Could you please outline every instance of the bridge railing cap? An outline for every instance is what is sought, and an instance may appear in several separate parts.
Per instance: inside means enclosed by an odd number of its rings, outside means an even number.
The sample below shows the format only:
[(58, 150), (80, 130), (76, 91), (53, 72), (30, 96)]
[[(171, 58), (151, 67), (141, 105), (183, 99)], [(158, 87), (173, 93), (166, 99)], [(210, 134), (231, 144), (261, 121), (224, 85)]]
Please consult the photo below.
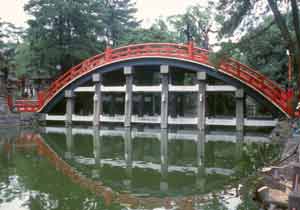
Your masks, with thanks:
[(168, 74), (169, 72), (169, 66), (167, 65), (161, 65), (160, 69), (160, 73), (163, 74)]
[(124, 69), (124, 73), (125, 75), (129, 75), (133, 73), (133, 69), (132, 66), (125, 66)]
[(75, 96), (73, 91), (71, 90), (66, 90), (65, 93), (65, 97), (68, 98), (73, 98)]
[(235, 93), (235, 98), (244, 98), (244, 90), (242, 88), (238, 88)]
[(92, 75), (92, 78), (93, 82), (100, 82), (102, 79), (102, 75), (100, 73), (96, 73)]
[(206, 80), (206, 72), (197, 72), (197, 80)]

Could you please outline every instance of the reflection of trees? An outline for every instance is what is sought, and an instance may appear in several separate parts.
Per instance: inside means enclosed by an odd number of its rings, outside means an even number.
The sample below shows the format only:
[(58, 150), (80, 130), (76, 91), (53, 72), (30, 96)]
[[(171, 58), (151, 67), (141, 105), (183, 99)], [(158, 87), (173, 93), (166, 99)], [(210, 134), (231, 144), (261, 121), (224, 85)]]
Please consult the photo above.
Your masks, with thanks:
[[(27, 204), (32, 210), (37, 209), (51, 209), (57, 205), (57, 209), (68, 209), (72, 210), (79, 209), (77, 210), (85, 209), (86, 202), (93, 203), (94, 209), (102, 205), (99, 201), (93, 194), (88, 191), (83, 189), (79, 186), (71, 182), (69, 178), (65, 176), (56, 170), (48, 170), (54, 167), (45, 159), (41, 158), (36, 158), (35, 154), (22, 154), (16, 153), (14, 156), (14, 160), (17, 173), (19, 177), (19, 181), (22, 188), (22, 193), (29, 192), (30, 198)], [(89, 201), (85, 200), (89, 197)], [(55, 205), (49, 205), (51, 204), (57, 204)], [(48, 182), (51, 180), (51, 183)]]
[(255, 210), (259, 209), (259, 207), (258, 203), (257, 203), (248, 195), (251, 193), (247, 192), (246, 197), (243, 198), (243, 202), (237, 207), (237, 210)]
[[(17, 199), (25, 206), (32, 210), (39, 209), (39, 210), (48, 209), (82, 210), (87, 209), (104, 209), (104, 202), (97, 195), (101, 194), (98, 190), (100, 189), (96, 182), (92, 182), (80, 174), (76, 174), (54, 151), (43, 142), (39, 136), (34, 136), (28, 143), (27, 139), (18, 139), (15, 144), (9, 144), (13, 148), (13, 159), (8, 159), (8, 162), (13, 164), (3, 165), (3, 170), (0, 171), (0, 177), (3, 176), (5, 180), (0, 184), (0, 196), (2, 201), (14, 203)], [(110, 209), (121, 209), (116, 205), (110, 205)], [(13, 170), (9, 170), (12, 168), (8, 165), (13, 165)], [(3, 175), (2, 171), (9, 172)], [(5, 152), (4, 154), (4, 159), (7, 159)], [(36, 147), (31, 147), (33, 143)], [(95, 191), (97, 191), (95, 196)]]
[(244, 151), (242, 151), (242, 155), (235, 168), (238, 175), (241, 176), (249, 175), (249, 172), (256, 172), (258, 168), (273, 160), (278, 156), (280, 148), (278, 145), (265, 143), (263, 144), (245, 144), (240, 148)]
[(235, 143), (225, 142), (209, 142), (205, 144), (205, 162), (206, 166), (213, 167), (232, 168), (234, 168), (235, 164), (236, 164), (235, 159)]
[(206, 204), (200, 209), (205, 210), (228, 210), (224, 204), (219, 200), (221, 199), (216, 198), (215, 197), (212, 201), (207, 204)]

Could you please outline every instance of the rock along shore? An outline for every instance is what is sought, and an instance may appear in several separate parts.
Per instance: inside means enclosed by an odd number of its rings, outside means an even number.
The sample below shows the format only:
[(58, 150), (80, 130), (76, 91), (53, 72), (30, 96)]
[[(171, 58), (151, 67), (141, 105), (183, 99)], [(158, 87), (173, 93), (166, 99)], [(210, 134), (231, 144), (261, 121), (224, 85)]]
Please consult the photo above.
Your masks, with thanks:
[(299, 163), (299, 152), (300, 136), (294, 135), (292, 133), (291, 123), (286, 120), (284, 121), (280, 121), (275, 129), (273, 130), (271, 135), (272, 141), (277, 142), (281, 145), (283, 149), (279, 160), (270, 165), (265, 167), (259, 172), (260, 180), (256, 193), (258, 198), (261, 202), (264, 209), (277, 210), (283, 210), (288, 208), (288, 198), (289, 194), (292, 190), (293, 186), (294, 170), (294, 165)]

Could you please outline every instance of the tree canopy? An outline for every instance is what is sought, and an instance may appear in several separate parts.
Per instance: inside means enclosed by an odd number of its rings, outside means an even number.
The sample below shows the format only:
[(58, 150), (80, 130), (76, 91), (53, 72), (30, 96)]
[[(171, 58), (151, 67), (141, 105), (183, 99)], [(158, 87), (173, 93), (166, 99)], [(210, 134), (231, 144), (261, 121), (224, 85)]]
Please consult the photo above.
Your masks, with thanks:
[[(299, 73), (300, 56), (299, 52), (300, 48), (300, 34), (299, 3), (295, 0), (269, 0), (265, 1), (259, 0), (243, 0), (239, 1), (233, 0), (221, 0), (218, 7), (222, 14), (229, 14), (219, 17), (223, 22), (220, 32), (220, 37), (228, 37), (234, 35), (241, 43), (245, 42), (249, 43), (249, 39), (244, 38), (251, 35), (252, 39), (258, 42), (255, 46), (262, 49), (262, 47), (265, 54), (269, 52), (272, 45), (268, 47), (266, 43), (262, 43), (263, 39), (267, 40), (268, 44), (275, 44), (275, 47), (271, 50), (275, 59), (279, 52), (283, 56), (287, 49), (289, 50), (293, 60), (294, 68), (294, 81), (299, 84), (299, 77), (297, 76)], [(279, 50), (278, 44), (273, 43), (276, 41), (279, 42), (281, 46)], [(257, 56), (258, 56), (260, 52), (259, 50)], [(241, 39), (244, 34), (245, 36)]]
[(29, 26), (23, 43), (19, 46), (17, 58), (19, 62), (23, 64), (19, 72), (39, 75), (44, 73), (48, 76), (53, 76), (58, 72), (66, 70), (83, 60), (99, 52), (103, 51), (106, 46), (107, 42), (111, 42), (116, 47), (124, 35), (138, 26), (138, 22), (133, 17), (136, 11), (133, 3), (129, 0), (63, 0), (30, 0), (25, 6), (25, 11), (33, 17), (28, 22)]
[(23, 33), (21, 28), (15, 27), (13, 24), (1, 21), (1, 18), (0, 21), (0, 71), (4, 76), (7, 80), (7, 78), (9, 74), (16, 66), (17, 65), (14, 58), (15, 54), (15, 50), (17, 46), (19, 43), (19, 38), (22, 34)]

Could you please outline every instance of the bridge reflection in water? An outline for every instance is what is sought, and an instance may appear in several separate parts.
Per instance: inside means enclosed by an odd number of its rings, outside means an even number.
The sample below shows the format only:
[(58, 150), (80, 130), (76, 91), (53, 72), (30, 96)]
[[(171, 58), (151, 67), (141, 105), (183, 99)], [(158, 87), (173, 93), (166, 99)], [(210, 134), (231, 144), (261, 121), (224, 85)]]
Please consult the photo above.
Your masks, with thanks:
[(207, 135), (203, 132), (198, 131), (172, 133), (164, 129), (160, 130), (149, 130), (141, 131), (124, 128), (119, 130), (79, 129), (70, 127), (64, 128), (47, 127), (43, 136), (47, 144), (59, 154), (71, 165), (79, 171), (94, 180), (100, 180), (106, 185), (110, 186), (114, 190), (146, 195), (189, 195), (195, 193), (207, 193), (213, 190), (220, 190), (226, 185), (231, 183), (233, 177), (240, 177), (252, 172), (254, 166), (248, 159), (248, 154), (244, 154), (243, 147), (257, 147), (263, 149), (262, 145), (268, 144), (268, 138), (259, 136), (243, 136), (239, 133), (229, 134), (211, 134)]
[[(238, 133), (207, 134), (197, 131), (183, 131), (169, 132), (165, 129), (161, 130), (140, 130), (127, 128), (111, 130), (63, 127), (46, 127), (41, 134), (25, 134), (14, 143), (0, 146), (11, 152), (6, 152), (10, 157), (21, 148), (34, 146), (37, 150), (39, 155), (46, 158), (59, 171), (74, 182), (98, 195), (102, 195), (107, 206), (113, 202), (135, 206), (159, 207), (169, 205), (172, 200), (179, 206), (196, 206), (208, 201), (212, 192), (221, 192), (229, 186), (234, 189), (238, 189), (240, 178), (250, 175), (257, 168), (261, 166), (273, 156), (278, 147), (270, 143), (268, 138), (260, 136), (243, 136)], [(193, 209), (184, 207), (179, 209)]]

